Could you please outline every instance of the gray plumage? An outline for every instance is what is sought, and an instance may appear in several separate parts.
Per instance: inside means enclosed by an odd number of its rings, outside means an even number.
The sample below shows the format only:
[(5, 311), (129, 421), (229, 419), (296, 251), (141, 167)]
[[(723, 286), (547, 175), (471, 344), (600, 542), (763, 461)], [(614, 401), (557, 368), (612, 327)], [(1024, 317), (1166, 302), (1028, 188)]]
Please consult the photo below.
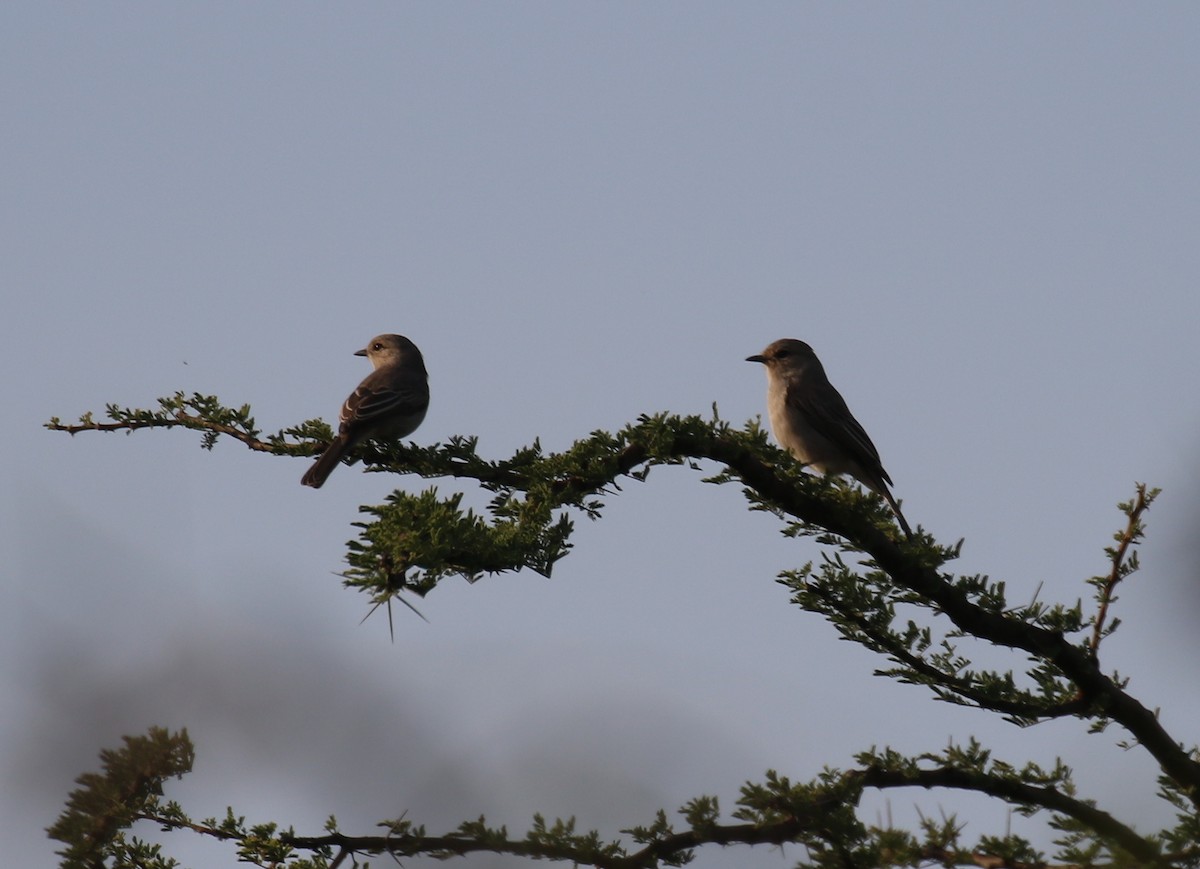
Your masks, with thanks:
[(877, 450), (864, 429), (853, 416), (841, 395), (830, 383), (821, 363), (809, 344), (795, 339), (781, 339), (770, 344), (761, 354), (748, 357), (746, 361), (759, 362), (765, 366), (768, 379), (768, 413), (772, 430), (778, 442), (805, 466), (810, 466), (824, 474), (848, 474), (887, 500), (906, 535), (911, 537), (912, 533), (889, 488), (893, 482), (883, 467)]
[(425, 417), (429, 402), (428, 377), (420, 350), (405, 336), (385, 333), (374, 338), (354, 355), (367, 357), (375, 368), (344, 402), (340, 412), (338, 432), (329, 446), (302, 477), (302, 484), (319, 489), (347, 452), (366, 439), (389, 440), (405, 437), (415, 431)]

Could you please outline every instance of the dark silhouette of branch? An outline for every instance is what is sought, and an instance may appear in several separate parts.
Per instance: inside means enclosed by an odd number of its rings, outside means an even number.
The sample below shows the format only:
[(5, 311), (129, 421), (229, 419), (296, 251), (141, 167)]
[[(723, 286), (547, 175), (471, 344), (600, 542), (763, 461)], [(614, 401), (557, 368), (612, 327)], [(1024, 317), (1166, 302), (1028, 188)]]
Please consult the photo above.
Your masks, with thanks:
[(725, 464), (758, 494), (787, 514), (856, 542), (896, 582), (936, 604), (957, 627), (969, 634), (1004, 647), (1020, 649), (1053, 663), (1079, 690), (1082, 701), (1124, 726), (1143, 746), (1170, 777), (1184, 785), (1193, 804), (1200, 808), (1200, 764), (1164, 730), (1155, 713), (1126, 693), (1100, 669), (1091, 651), (1069, 643), (1062, 634), (978, 607), (934, 569), (909, 555), (909, 549), (860, 517), (831, 507), (803, 494), (765, 462), (728, 438), (682, 437), (676, 447), (682, 455), (708, 458)]
[[(121, 418), (114, 422), (106, 423), (95, 422), (88, 414), (77, 424), (64, 424), (53, 418), (45, 427), (51, 430), (63, 432), (73, 435), (87, 431), (115, 432), (159, 428), (174, 428), (179, 427), (229, 436), (253, 450), (262, 452), (281, 453), (278, 444), (262, 440), (246, 429), (231, 424), (215, 421), (200, 414), (179, 409), (168, 413), (162, 412), (158, 415), (147, 415), (136, 418)], [(320, 452), (315, 444), (311, 449), (306, 449), (304, 454)]]
[[(599, 457), (550, 482), (551, 507), (580, 506), (587, 497), (607, 492), (619, 477), (634, 474), (639, 467), (707, 458), (725, 466), (765, 503), (784, 514), (853, 542), (896, 582), (933, 603), (961, 630), (999, 646), (1022, 650), (1051, 663), (1079, 689), (1079, 702), (1123, 725), (1171, 776), (1189, 792), (1193, 804), (1200, 808), (1200, 764), (1165, 731), (1155, 715), (1100, 670), (1092, 650), (1069, 643), (1063, 634), (982, 608), (939, 574), (918, 541), (908, 542), (886, 533), (861, 511), (823, 496), (814, 487), (798, 485), (784, 458), (778, 464), (763, 460), (764, 447), (715, 423), (664, 416), (642, 417), (617, 440), (602, 432), (577, 444), (572, 450), (596, 452), (595, 438), (607, 438)], [(232, 436), (256, 450), (288, 454), (317, 452), (319, 444), (284, 444), (283, 433), (261, 441), (247, 424), (248, 407), (236, 415), (241, 427), (218, 416), (215, 397), (177, 395), (160, 401), (165, 410), (156, 415), (108, 408), (119, 421), (103, 428), (86, 417), (77, 426), (65, 426), (53, 419), (48, 427), (67, 432), (181, 426)], [(402, 470), (423, 475), (473, 478), (486, 485), (530, 492), (540, 481), (535, 463), (532, 471), (515, 463), (491, 463), (472, 457), (439, 462), (436, 448), (423, 451), (393, 450), (404, 458)], [(388, 451), (369, 446), (363, 453), (367, 458), (386, 458)], [(1129, 546), (1123, 541), (1114, 560), (1115, 573)]]
[(1138, 484), (1136, 488), (1136, 498), (1129, 510), (1127, 527), (1118, 537), (1118, 546), (1109, 550), (1112, 566), (1110, 573), (1100, 589), (1100, 607), (1096, 617), (1090, 646), (1093, 657), (1097, 655), (1100, 643), (1104, 636), (1108, 610), (1115, 588), (1127, 574), (1127, 560), (1130, 556), (1130, 547), (1142, 537), (1141, 516), (1148, 507), (1151, 499), (1147, 497), (1147, 488), (1145, 484)]
[[(980, 689), (972, 682), (939, 669), (917, 655), (912, 654), (890, 634), (876, 629), (870, 621), (861, 615), (842, 610), (842, 617), (852, 624), (882, 650), (931, 684), (966, 700), (979, 708), (994, 711), (1018, 720), (1050, 719), (1085, 714), (1090, 706), (1082, 697), (1062, 703), (1039, 703), (1007, 700)], [(832, 595), (817, 591), (816, 593), (833, 603)]]
[[(792, 458), (768, 445), (756, 425), (737, 433), (718, 420), (648, 415), (614, 435), (599, 431), (561, 453), (544, 454), (537, 443), (507, 460), (488, 461), (475, 454), (476, 440), (460, 438), (428, 447), (368, 443), (355, 453), (373, 470), (474, 480), (495, 494), (491, 524), (431, 490), (419, 496), (394, 493), (395, 510), (371, 508), (379, 523), (361, 523), (363, 544), (351, 544), (349, 581), (376, 593), (376, 606), (398, 589), (424, 594), (444, 576), (459, 575), (471, 580), (486, 573), (529, 568), (549, 574), (550, 566), (569, 549), (570, 521), (554, 512), (568, 508), (599, 516), (600, 498), (613, 492), (626, 479), (643, 480), (654, 466), (712, 461), (724, 469), (711, 480), (740, 482), (751, 505), (785, 519), (789, 533), (811, 533), (869, 560), (870, 572), (846, 576), (870, 579), (877, 622), (801, 571), (797, 583), (805, 605), (830, 617), (847, 636), (887, 655), (908, 670), (897, 672), (945, 694), (1024, 722), (1072, 715), (1121, 724), (1159, 764), (1165, 793), (1180, 809), (1200, 807), (1200, 762), (1164, 729), (1155, 714), (1099, 668), (1097, 649), (1108, 628), (1108, 611), (1117, 585), (1137, 567), (1133, 547), (1142, 535), (1141, 517), (1155, 496), (1140, 483), (1117, 546), (1110, 550), (1111, 572), (1095, 580), (1100, 604), (1090, 637), (1073, 643), (1059, 627), (1082, 634), (1087, 629), (1075, 610), (1042, 619), (1032, 606), (1022, 613), (1009, 612), (989, 586), (955, 580), (940, 569), (958, 550), (939, 546), (919, 528), (910, 539), (900, 534), (877, 496), (802, 473)], [(834, 813), (856, 803), (863, 788), (934, 787), (979, 791), (1018, 806), (1044, 808), (1076, 821), (1144, 866), (1171, 866), (1181, 855), (1163, 856), (1155, 839), (1141, 836), (1108, 814), (1054, 786), (1035, 769), (1027, 776), (988, 769), (984, 763), (956, 765), (947, 761), (933, 769), (859, 759), (864, 767), (823, 783), (823, 799), (793, 795), (764, 814), (738, 813), (744, 824), (691, 823), (692, 829), (676, 833), (665, 826), (638, 840), (644, 847), (630, 854), (620, 845), (561, 831), (518, 839), (468, 823), (448, 836), (426, 836), (422, 829), (399, 824), (386, 836), (349, 837), (335, 830), (319, 837), (282, 836), (288, 847), (337, 849), (337, 862), (357, 852), (444, 857), (487, 851), (615, 869), (639, 869), (682, 860), (699, 845), (802, 843), (825, 848), (832, 861), (854, 866), (853, 844), (832, 820)], [(329, 428), (317, 420), (261, 438), (246, 407), (229, 411), (210, 397), (178, 393), (152, 412), (108, 408), (111, 423), (95, 423), (88, 415), (72, 426), (52, 420), (48, 427), (69, 433), (183, 427), (203, 432), (205, 447), (224, 434), (255, 450), (282, 455), (310, 455), (320, 450)], [(1032, 674), (1046, 694), (1044, 704), (1029, 692), (1003, 697), (1004, 677), (961, 671), (948, 652), (926, 657), (906, 645), (923, 637), (891, 632), (892, 604), (916, 603), (944, 616), (963, 635), (1027, 654), (1039, 666)], [(1013, 867), (1034, 865), (956, 849), (954, 838), (928, 843), (926, 859), (952, 864)], [(440, 551), (410, 529), (441, 528)], [(156, 819), (165, 826), (196, 827), (167, 816)], [(393, 524), (372, 536), (384, 518)], [(403, 545), (384, 545), (389, 533)], [(408, 585), (410, 568), (419, 579)]]
[[(1181, 855), (1164, 855), (1149, 841), (1108, 814), (1050, 787), (1038, 787), (993, 775), (953, 767), (905, 771), (870, 767), (843, 773), (839, 781), (805, 807), (790, 802), (780, 807), (779, 818), (768, 823), (710, 824), (702, 828), (667, 834), (628, 854), (615, 844), (581, 847), (520, 839), (459, 835), (348, 836), (338, 833), (312, 837), (285, 836), (286, 845), (303, 850), (327, 847), (368, 854), (388, 853), (396, 857), (431, 856), (439, 858), (485, 852), (563, 861), (605, 869), (647, 869), (679, 858), (704, 845), (778, 845), (830, 837), (829, 812), (866, 787), (881, 790), (910, 787), (970, 790), (995, 796), (1012, 803), (1046, 808), (1085, 823), (1147, 867), (1172, 867)], [(1034, 864), (997, 862), (995, 857), (981, 852), (928, 848), (927, 857), (947, 864), (1009, 867)], [(1091, 864), (1088, 869), (1102, 869), (1099, 865)], [(1044, 869), (1052, 864), (1038, 863)], [(1058, 864), (1065, 869), (1073, 864)]]
[(907, 786), (934, 787), (976, 791), (1000, 798), (1011, 803), (1036, 806), (1058, 812), (1081, 822), (1117, 844), (1144, 865), (1169, 867), (1174, 864), (1142, 836), (1107, 813), (1051, 787), (1038, 787), (1013, 779), (999, 777), (964, 769), (942, 768), (911, 771), (871, 768), (851, 775), (859, 775), (864, 786), (882, 789)]

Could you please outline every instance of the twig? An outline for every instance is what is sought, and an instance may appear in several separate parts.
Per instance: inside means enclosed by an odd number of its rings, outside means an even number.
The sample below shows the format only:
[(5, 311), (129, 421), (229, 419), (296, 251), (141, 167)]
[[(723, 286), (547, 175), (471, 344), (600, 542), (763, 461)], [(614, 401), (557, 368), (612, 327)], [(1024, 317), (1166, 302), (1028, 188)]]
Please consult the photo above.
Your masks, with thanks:
[(1098, 648), (1103, 637), (1108, 610), (1115, 588), (1127, 574), (1124, 566), (1130, 549), (1142, 536), (1141, 514), (1149, 507), (1145, 483), (1138, 483), (1136, 487), (1136, 499), (1128, 513), (1129, 518), (1126, 528), (1119, 538), (1118, 547), (1110, 550), (1112, 567), (1110, 573), (1100, 589), (1100, 607), (1096, 617), (1093, 633), (1089, 646), (1094, 658), (1098, 653)]

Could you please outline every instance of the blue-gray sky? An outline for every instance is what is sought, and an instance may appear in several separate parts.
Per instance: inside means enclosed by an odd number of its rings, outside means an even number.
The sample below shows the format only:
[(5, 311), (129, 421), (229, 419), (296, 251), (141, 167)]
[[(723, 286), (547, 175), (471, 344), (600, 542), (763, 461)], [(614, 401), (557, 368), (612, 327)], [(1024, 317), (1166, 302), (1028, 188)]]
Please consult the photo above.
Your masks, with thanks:
[[(571, 815), (610, 834), (705, 792), (731, 806), (738, 784), (770, 767), (800, 779), (874, 744), (922, 752), (979, 732), (1012, 761), (1065, 756), (1100, 806), (1145, 825), (1164, 820), (1144, 757), (1066, 722), (1022, 732), (869, 675), (877, 662), (788, 604), (774, 574), (818, 555), (814, 542), (782, 540), (773, 522), (685, 469), (660, 470), (611, 501), (604, 522), (584, 524), (551, 581), (525, 574), (443, 586), (422, 605), (430, 625), (397, 610), (397, 640), (337, 578), (357, 506), (424, 483), (341, 469), (319, 493), (298, 486), (305, 461), (266, 458), (225, 443), (209, 454), (186, 432), (68, 438), (39, 428), (46, 419), (187, 390), (250, 404), (266, 430), (334, 414), (365, 366), (350, 354), (378, 331), (404, 332), (425, 350), (434, 400), (418, 442), (471, 433), (496, 458), (538, 437), (551, 449), (650, 411), (708, 412), (741, 422), (763, 410), (763, 372), (741, 360), (779, 336), (808, 339), (880, 449), (910, 519), (966, 546), (960, 569), (1005, 579), (1016, 601), (1084, 596), (1136, 479), (1162, 486), (1138, 578), (1123, 591), (1106, 659), (1185, 741), (1200, 737), (1200, 703), (1194, 689), (1200, 400), (1195, 345), (1200, 267), (1200, 8), (1193, 4), (482, 4), (9, 4), (0, 5), (0, 214), (5, 447), (0, 565), (4, 577), (0, 827), (12, 865), (51, 866), (53, 846), (41, 833), (99, 749), (154, 724), (189, 727), (198, 747), (197, 770), (174, 791), (198, 814), (241, 813), (314, 831), (331, 811), (354, 833), (404, 811), (438, 831), (481, 813), (521, 830), (534, 811)], [(967, 810), (968, 837), (1005, 828), (1002, 808), (939, 794), (892, 794), (897, 819), (915, 803)], [(796, 855), (760, 850), (735, 857), (762, 866), (788, 866)], [(195, 865), (216, 865), (212, 850), (178, 843)]]

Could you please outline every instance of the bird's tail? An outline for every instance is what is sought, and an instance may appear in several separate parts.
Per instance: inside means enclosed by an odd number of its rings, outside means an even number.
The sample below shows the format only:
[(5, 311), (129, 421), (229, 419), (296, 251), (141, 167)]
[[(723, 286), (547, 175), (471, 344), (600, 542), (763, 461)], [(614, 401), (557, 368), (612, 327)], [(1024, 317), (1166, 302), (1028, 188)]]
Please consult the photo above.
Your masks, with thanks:
[(336, 436), (329, 446), (309, 469), (304, 474), (301, 481), (302, 485), (320, 488), (330, 474), (338, 465), (346, 448), (346, 444), (343, 438)]
[(913, 534), (906, 520), (901, 511), (900, 506), (886, 486), (880, 488), (880, 492), (885, 498), (889, 504), (907, 538), (911, 540), (913, 538)]

